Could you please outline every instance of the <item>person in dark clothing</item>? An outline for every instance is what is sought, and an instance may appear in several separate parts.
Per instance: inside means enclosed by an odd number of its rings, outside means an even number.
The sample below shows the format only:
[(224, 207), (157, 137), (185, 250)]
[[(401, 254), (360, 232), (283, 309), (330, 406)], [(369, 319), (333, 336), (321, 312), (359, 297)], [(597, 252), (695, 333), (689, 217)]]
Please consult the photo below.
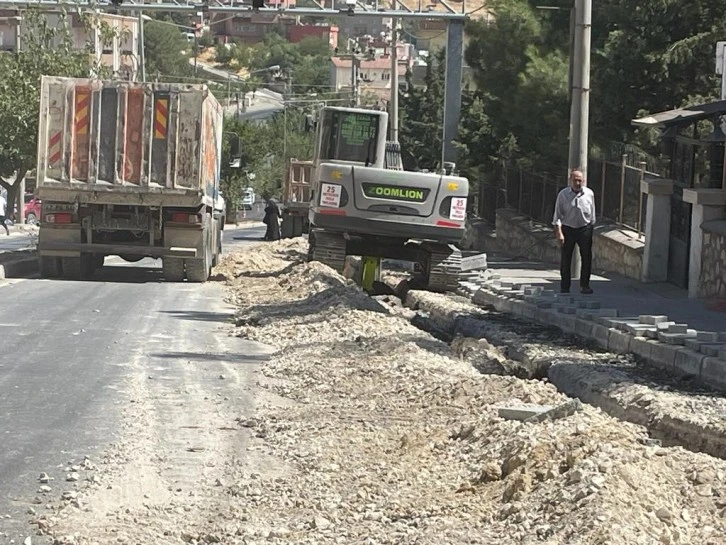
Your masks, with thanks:
[(269, 198), (266, 205), (263, 221), (267, 226), (264, 240), (271, 241), (280, 240), (280, 228), (279, 224), (280, 212), (279, 208), (273, 199)]

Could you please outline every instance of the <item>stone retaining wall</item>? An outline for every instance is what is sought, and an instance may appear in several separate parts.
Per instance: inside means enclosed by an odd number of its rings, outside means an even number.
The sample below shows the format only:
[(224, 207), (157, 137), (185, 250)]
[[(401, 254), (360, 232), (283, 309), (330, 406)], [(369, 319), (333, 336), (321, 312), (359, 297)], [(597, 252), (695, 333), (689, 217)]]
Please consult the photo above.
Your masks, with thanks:
[[(560, 244), (555, 240), (551, 226), (538, 223), (510, 209), (498, 209), (496, 215), (496, 236), (498, 248), (505, 253), (547, 263), (558, 264), (560, 260)], [(644, 242), (643, 238), (628, 229), (610, 225), (598, 225), (595, 230), (593, 246), (593, 271), (613, 272), (640, 281), (641, 277)]]
[(716, 220), (703, 223), (701, 227), (703, 231), (703, 240), (701, 273), (699, 281), (699, 297), (726, 296), (726, 220)]

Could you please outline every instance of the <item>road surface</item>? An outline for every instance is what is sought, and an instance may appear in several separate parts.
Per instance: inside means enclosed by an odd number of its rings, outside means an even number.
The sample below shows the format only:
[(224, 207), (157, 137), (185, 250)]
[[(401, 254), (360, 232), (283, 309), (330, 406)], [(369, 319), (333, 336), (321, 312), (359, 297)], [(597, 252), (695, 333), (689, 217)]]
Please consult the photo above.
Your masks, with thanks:
[[(114, 485), (121, 499), (142, 490), (145, 495), (164, 493), (167, 488), (186, 489), (193, 486), (198, 473), (190, 470), (200, 444), (216, 455), (243, 450), (243, 436), (224, 431), (212, 437), (200, 433), (200, 429), (233, 424), (235, 417), (246, 412), (255, 403), (249, 391), (256, 364), (266, 357), (267, 347), (229, 336), (227, 329), (233, 309), (223, 301), (223, 287), (215, 282), (200, 284), (163, 282), (159, 261), (145, 259), (132, 265), (117, 258), (107, 258), (106, 265), (91, 282), (31, 279), (0, 280), (0, 506), (0, 543), (21, 543), (31, 534), (35, 544), (44, 542), (29, 521), (44, 512), (45, 503), (58, 501), (62, 492), (72, 491), (76, 483), (65, 480), (75, 464), (81, 481), (93, 478), (94, 467), (103, 467), (102, 451), (121, 458), (134, 472)], [(265, 230), (258, 226), (236, 229), (228, 226), (224, 233), (227, 250), (261, 239)], [(165, 452), (167, 471), (160, 474), (149, 470), (144, 461)], [(50, 476), (50, 492), (40, 492), (42, 471)]]

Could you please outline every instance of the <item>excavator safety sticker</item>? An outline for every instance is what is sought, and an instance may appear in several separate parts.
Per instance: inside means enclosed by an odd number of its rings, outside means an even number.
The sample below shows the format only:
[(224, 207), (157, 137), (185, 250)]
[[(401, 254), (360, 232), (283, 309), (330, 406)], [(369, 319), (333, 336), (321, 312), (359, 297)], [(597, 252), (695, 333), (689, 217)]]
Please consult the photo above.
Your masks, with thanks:
[(383, 198), (411, 202), (416, 202), (420, 203), (425, 202), (429, 192), (429, 189), (425, 189), (395, 186), (390, 186), (374, 184), (369, 184), (363, 183), (364, 194), (370, 198)]

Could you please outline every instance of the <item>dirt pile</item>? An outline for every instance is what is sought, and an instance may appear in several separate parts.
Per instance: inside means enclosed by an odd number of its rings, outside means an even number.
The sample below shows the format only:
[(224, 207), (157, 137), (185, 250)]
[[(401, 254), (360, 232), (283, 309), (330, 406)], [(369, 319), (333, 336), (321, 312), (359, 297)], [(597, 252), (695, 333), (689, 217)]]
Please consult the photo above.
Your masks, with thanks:
[(497, 415), (499, 405), (540, 404), (555, 406), (568, 399), (547, 383), (478, 373), (452, 349), (383, 309), (328, 268), (287, 257), (287, 248), (267, 246), (249, 250), (258, 259), (288, 261), (271, 276), (252, 276), (256, 269), (238, 257), (231, 286), (235, 300), (250, 302), (238, 312), (239, 335), (276, 345), (278, 353), (263, 369), (267, 387), (294, 403), (287, 407), (263, 410), (247, 423), (293, 471), (286, 475), (245, 485), (241, 493), (253, 500), (243, 507), (251, 542), (258, 538), (287, 543), (580, 543), (584, 544), (719, 543), (726, 541), (723, 513), (726, 503), (726, 463), (708, 456), (654, 444), (640, 427), (617, 421), (590, 407), (566, 418), (534, 424), (504, 420)]

